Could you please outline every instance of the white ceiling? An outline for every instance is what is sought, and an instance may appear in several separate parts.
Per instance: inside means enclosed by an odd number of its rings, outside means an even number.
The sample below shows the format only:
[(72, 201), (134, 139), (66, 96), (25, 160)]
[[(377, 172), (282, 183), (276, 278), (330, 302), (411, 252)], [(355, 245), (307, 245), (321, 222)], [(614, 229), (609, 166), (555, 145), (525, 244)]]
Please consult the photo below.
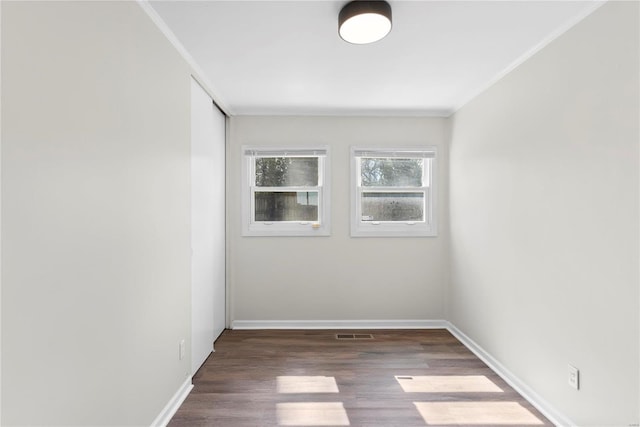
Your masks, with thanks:
[(196, 62), (219, 104), (230, 114), (316, 115), (413, 115), (448, 116), (517, 65), (598, 7), (603, 2), (581, 1), (390, 1), (393, 12), (393, 29), (385, 39), (371, 45), (351, 45), (339, 38), (337, 31), (337, 15), (346, 1), (306, 1), (150, 1), (151, 6)]

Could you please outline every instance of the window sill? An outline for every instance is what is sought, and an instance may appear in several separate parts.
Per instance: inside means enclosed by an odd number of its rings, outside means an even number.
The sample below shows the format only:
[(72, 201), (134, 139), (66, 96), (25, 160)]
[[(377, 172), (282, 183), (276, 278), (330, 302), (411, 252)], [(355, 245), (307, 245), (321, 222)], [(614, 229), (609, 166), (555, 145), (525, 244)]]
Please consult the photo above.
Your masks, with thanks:
[(251, 224), (243, 228), (242, 235), (244, 237), (306, 237), (310, 236), (314, 237), (319, 236), (330, 236), (330, 229), (327, 224), (316, 226), (310, 223), (306, 224), (278, 224), (272, 223), (270, 224)]
[(417, 226), (416, 224), (411, 225), (405, 224), (394, 225), (384, 224), (375, 225), (352, 225), (351, 230), (351, 237), (437, 237), (437, 229), (434, 227)]

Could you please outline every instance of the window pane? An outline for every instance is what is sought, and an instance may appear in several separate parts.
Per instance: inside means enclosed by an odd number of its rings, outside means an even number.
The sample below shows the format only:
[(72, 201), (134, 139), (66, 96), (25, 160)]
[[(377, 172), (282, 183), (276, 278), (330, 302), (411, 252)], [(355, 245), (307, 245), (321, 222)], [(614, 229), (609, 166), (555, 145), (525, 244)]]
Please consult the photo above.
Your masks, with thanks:
[(319, 159), (316, 157), (257, 157), (255, 160), (255, 185), (259, 187), (307, 186), (318, 186), (318, 167)]
[(373, 221), (424, 221), (424, 200), (425, 194), (421, 192), (407, 193), (377, 193), (362, 193), (361, 205), (362, 217), (362, 222)]
[(284, 221), (318, 221), (318, 191), (309, 192), (255, 192), (255, 221), (265, 221), (269, 222)]
[(412, 187), (423, 187), (422, 182), (424, 159), (381, 158), (360, 158), (361, 174), (361, 178), (362, 186), (389, 186)]

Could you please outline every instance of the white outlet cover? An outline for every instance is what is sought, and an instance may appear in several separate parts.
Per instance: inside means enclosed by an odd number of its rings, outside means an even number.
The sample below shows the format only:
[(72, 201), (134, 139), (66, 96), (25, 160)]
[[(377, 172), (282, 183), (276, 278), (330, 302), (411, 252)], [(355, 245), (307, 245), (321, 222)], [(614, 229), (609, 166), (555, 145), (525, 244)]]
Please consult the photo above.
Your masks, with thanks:
[(571, 365), (568, 365), (568, 384), (573, 388), (577, 390), (579, 390), (579, 369)]

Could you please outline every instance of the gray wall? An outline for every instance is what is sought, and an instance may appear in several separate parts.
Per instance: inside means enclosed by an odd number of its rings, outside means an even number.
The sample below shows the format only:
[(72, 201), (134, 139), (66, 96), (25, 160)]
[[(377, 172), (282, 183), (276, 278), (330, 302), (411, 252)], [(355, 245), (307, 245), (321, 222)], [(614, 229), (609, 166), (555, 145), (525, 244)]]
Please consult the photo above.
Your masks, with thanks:
[[(447, 216), (446, 205), (447, 185), (446, 120), (422, 118), (292, 117), (235, 117), (230, 120), (228, 158), (228, 236), (230, 247), (231, 320), (356, 320), (443, 319), (447, 264)], [(325, 145), (330, 146), (331, 212), (332, 231), (330, 237), (241, 237), (240, 207), (241, 149), (242, 145), (284, 146)], [(439, 147), (439, 236), (428, 238), (350, 238), (350, 176), (349, 145), (395, 146), (434, 145)]]
[(178, 361), (178, 340), (190, 338), (190, 69), (136, 2), (2, 2), (2, 425), (149, 425), (189, 375), (190, 354)]
[[(639, 162), (638, 95), (639, 57), (638, 2), (609, 2), (456, 113), (453, 119), (450, 169), (451, 253), (450, 320), (522, 380), (578, 425), (629, 425), (639, 422), (639, 237)], [(581, 370), (581, 388), (578, 392), (567, 385), (567, 366), (570, 362)]]

